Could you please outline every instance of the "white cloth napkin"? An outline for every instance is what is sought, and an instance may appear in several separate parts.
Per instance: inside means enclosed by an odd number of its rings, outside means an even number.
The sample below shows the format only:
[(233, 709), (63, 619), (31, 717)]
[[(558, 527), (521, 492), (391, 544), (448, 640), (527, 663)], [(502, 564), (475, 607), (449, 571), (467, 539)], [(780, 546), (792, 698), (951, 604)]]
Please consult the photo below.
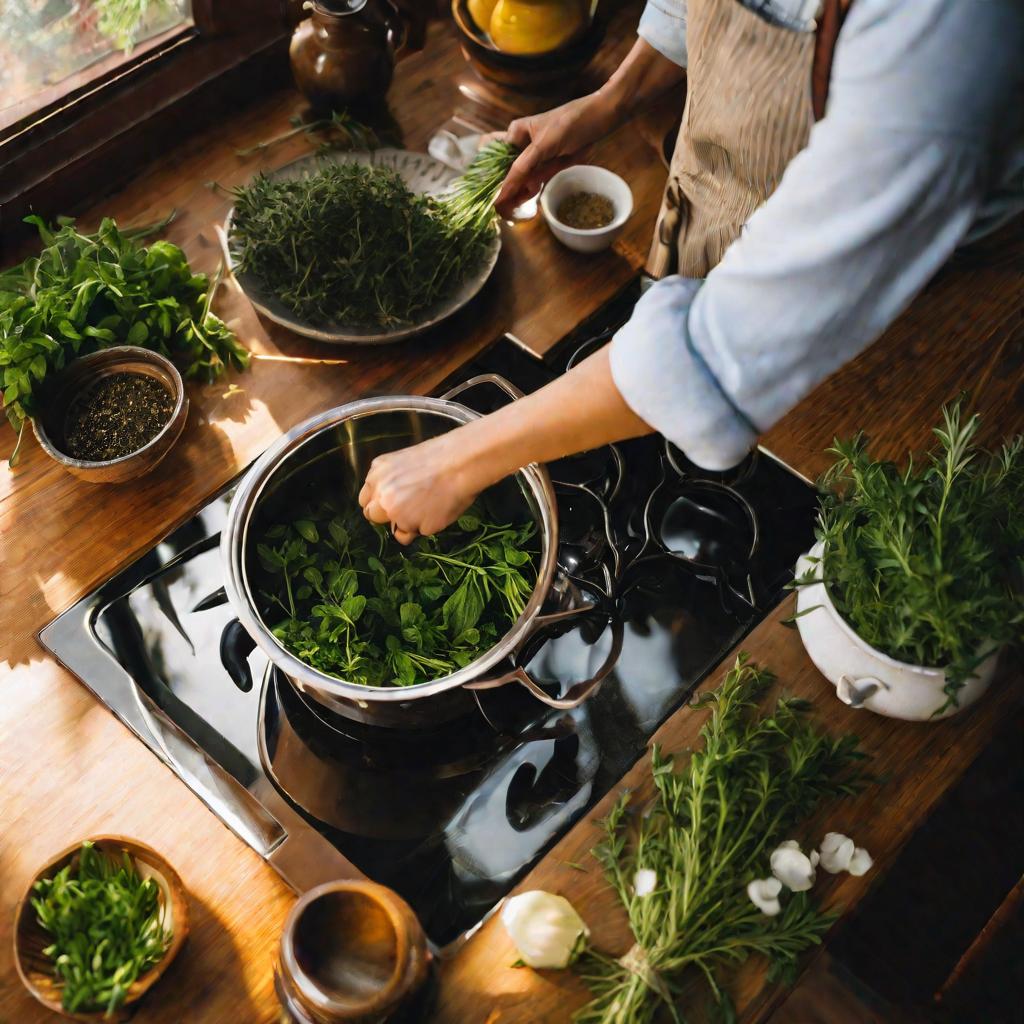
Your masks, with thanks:
[(428, 144), (428, 152), (433, 158), (457, 171), (462, 172), (468, 167), (478, 150), (481, 137), (479, 133), (462, 136), (458, 136), (446, 129), (442, 129), (431, 138)]

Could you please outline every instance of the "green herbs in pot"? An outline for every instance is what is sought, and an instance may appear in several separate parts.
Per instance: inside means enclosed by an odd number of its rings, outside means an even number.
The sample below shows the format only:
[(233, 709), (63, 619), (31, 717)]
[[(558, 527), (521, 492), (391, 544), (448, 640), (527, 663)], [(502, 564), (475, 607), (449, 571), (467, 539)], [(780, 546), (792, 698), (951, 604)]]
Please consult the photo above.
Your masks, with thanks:
[(231, 367), (245, 368), (250, 357), (224, 323), (209, 310), (213, 287), (205, 275), (193, 273), (181, 248), (163, 239), (147, 247), (138, 240), (153, 228), (121, 232), (114, 221), (106, 218), (94, 234), (81, 234), (70, 219), (61, 219), (59, 229), (53, 231), (38, 217), (28, 217), (38, 228), (44, 245), (40, 254), (0, 274), (0, 370), (4, 410), (12, 427), (21, 434), (27, 418), (36, 414), (37, 392), (43, 381), (77, 356), (117, 345), (136, 345), (159, 352), (177, 362), (187, 376), (211, 382)]
[(251, 274), (297, 316), (320, 322), (386, 328), (409, 323), (430, 306), (454, 293), (465, 279), (484, 262), (496, 229), (493, 202), (516, 151), (501, 142), (482, 150), (466, 174), (442, 198), (413, 193), (393, 169), (350, 162), (328, 163), (306, 178), (283, 181), (259, 175), (249, 185), (235, 190), (230, 242), (241, 272)]
[(40, 924), (54, 939), (43, 952), (54, 961), (54, 972), (60, 982), (62, 1005), (69, 1012), (112, 1012), (123, 1004), (131, 984), (163, 958), (173, 936), (162, 926), (159, 887), (153, 878), (142, 879), (127, 852), (119, 861), (95, 849), (88, 841), (82, 847), (75, 867), (70, 863), (51, 878), (37, 880), (31, 902)]
[(983, 659), (1002, 646), (1024, 638), (1024, 437), (1016, 437), (991, 454), (974, 443), (980, 420), (976, 414), (965, 420), (959, 403), (943, 409), (943, 424), (934, 431), (939, 443), (922, 459), (908, 458), (904, 467), (871, 458), (863, 435), (833, 445), (836, 461), (823, 480), (830, 491), (822, 499), (818, 536), (824, 543), (823, 576), (835, 608), (863, 641), (901, 662), (946, 670), (948, 701), (955, 704), (957, 692)]
[(403, 549), (384, 528), (371, 526), (360, 513), (326, 502), (304, 508), (296, 519), (268, 528), (256, 548), (262, 572), (261, 593), (267, 607), (262, 615), (279, 641), (297, 657), (318, 670), (350, 682), (373, 686), (408, 686), (445, 676), (471, 663), (495, 644), (522, 613), (536, 583), (534, 525), (497, 525), (486, 520), (477, 506), (435, 537), (421, 537)]

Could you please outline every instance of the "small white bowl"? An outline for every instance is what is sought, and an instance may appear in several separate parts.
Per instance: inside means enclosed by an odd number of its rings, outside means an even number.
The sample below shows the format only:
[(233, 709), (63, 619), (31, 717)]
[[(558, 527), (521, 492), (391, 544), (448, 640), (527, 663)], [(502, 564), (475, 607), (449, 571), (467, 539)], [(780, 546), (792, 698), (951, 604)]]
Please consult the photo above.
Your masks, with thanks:
[[(589, 165), (576, 165), (560, 171), (547, 182), (541, 194), (540, 205), (549, 227), (557, 239), (568, 248), (581, 252), (593, 253), (608, 248), (621, 233), (633, 210), (633, 196), (630, 188), (620, 176), (602, 167)], [(603, 227), (591, 229), (581, 229), (570, 227), (557, 219), (556, 212), (561, 202), (571, 194), (578, 191), (592, 192), (607, 197), (613, 203), (614, 213), (612, 221)]]

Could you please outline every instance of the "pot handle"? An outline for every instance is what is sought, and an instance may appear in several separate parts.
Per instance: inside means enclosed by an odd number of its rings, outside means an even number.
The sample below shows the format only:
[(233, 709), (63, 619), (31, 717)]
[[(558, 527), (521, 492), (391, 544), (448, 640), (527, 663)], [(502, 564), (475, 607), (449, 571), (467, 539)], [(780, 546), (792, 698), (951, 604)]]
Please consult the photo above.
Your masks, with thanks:
[[(624, 632), (622, 620), (614, 617), (611, 622), (612, 644), (606, 659), (593, 676), (570, 687), (563, 697), (553, 697), (546, 693), (524, 668), (519, 666), (500, 676), (465, 684), (465, 688), (471, 690), (484, 690), (495, 689), (515, 681), (529, 691), (537, 700), (551, 708), (561, 710), (571, 710), (578, 707), (593, 694), (615, 666), (622, 649)], [(539, 626), (563, 620), (589, 609), (575, 609), (538, 617), (535, 621)]]
[(522, 399), (525, 395), (519, 388), (497, 373), (485, 373), (473, 377), (455, 386), (440, 396), (443, 401), (449, 401), (471, 388), (485, 383), (489, 383), (497, 387), (514, 400)]
[(837, 695), (842, 702), (851, 708), (858, 709), (864, 706), (866, 701), (881, 689), (889, 689), (888, 685), (874, 677), (865, 677), (855, 678), (848, 675), (842, 675), (836, 685)]
[(251, 692), (253, 685), (252, 675), (247, 659), (257, 645), (237, 618), (229, 621), (222, 632), (219, 649), (221, 662), (236, 686), (243, 692)]
[[(473, 377), (455, 386), (440, 396), (442, 401), (450, 401), (459, 395), (472, 388), (483, 384), (490, 384), (500, 389), (514, 401), (520, 400), (525, 397), (524, 392), (501, 375), (494, 373), (484, 373)], [(534, 464), (538, 469), (542, 488), (549, 508), (553, 509), (557, 508), (557, 498), (547, 469), (542, 465)]]

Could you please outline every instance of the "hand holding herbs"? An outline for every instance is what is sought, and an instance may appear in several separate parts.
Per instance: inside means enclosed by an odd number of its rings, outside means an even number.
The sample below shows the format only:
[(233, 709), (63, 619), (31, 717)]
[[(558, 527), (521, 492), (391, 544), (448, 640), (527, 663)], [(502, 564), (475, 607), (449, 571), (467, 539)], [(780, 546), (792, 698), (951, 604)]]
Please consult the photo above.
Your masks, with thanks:
[(69, 1012), (104, 1012), (109, 1014), (122, 1005), (131, 985), (166, 954), (172, 935), (162, 926), (159, 887), (153, 878), (142, 879), (127, 851), (119, 861), (95, 849), (88, 841), (81, 848), (76, 868), (69, 864), (50, 878), (36, 881), (31, 902), (41, 926), (53, 936), (53, 943), (42, 951), (54, 961), (54, 971), (61, 983), (62, 1006)]
[[(854, 736), (834, 738), (819, 731), (806, 719), (807, 702), (782, 697), (771, 712), (760, 712), (757, 703), (774, 680), (771, 674), (740, 657), (719, 688), (704, 695), (695, 706), (711, 706), (711, 716), (700, 732), (704, 746), (678, 767), (656, 749), (652, 752), (653, 807), (630, 815), (630, 793), (623, 794), (604, 823), (605, 836), (594, 852), (627, 913), (635, 944), (625, 956), (617, 960), (588, 947), (577, 968), (594, 991), (594, 999), (574, 1016), (582, 1024), (649, 1024), (663, 1003), (676, 1021), (682, 1020), (674, 1005), (687, 976), (699, 972), (724, 1010), (729, 1006), (720, 971), (758, 953), (771, 961), (773, 977), (789, 971), (803, 950), (818, 942), (833, 920), (815, 909), (806, 892), (791, 892), (777, 915), (767, 917), (748, 897), (747, 886), (767, 870), (770, 852), (827, 799), (852, 792), (858, 784), (860, 753)], [(640, 887), (639, 878), (654, 882)]]
[(818, 538), (824, 541), (823, 577), (836, 609), (864, 641), (900, 661), (946, 670), (948, 698), (955, 703), (956, 693), (980, 662), (1000, 646), (1024, 640), (1024, 437), (1018, 435), (993, 454), (979, 449), (974, 441), (980, 423), (977, 414), (965, 420), (959, 403), (943, 410), (943, 425), (934, 431), (939, 443), (923, 460), (908, 459), (904, 467), (870, 458), (864, 436), (833, 445), (836, 462), (823, 479), (831, 491), (822, 500)]
[(105, 219), (96, 233), (85, 235), (76, 230), (72, 221), (62, 218), (60, 228), (52, 232), (39, 217), (26, 218), (38, 228), (44, 245), (40, 254), (0, 274), (0, 370), (3, 382), (3, 405), (11, 426), (21, 433), (27, 417), (36, 414), (37, 391), (42, 382), (76, 356), (116, 345), (140, 345), (176, 360), (187, 376), (212, 381), (230, 367), (245, 368), (250, 356), (223, 322), (209, 310), (213, 289), (204, 274), (193, 274), (180, 247), (160, 240), (145, 248), (137, 239), (148, 231), (121, 232), (113, 220)]
[(503, 142), (486, 147), (450, 192), (440, 197), (413, 193), (395, 170), (349, 162), (326, 164), (315, 173), (300, 180), (275, 180), (261, 174), (252, 183), (233, 191), (235, 203), (229, 239), (241, 273), (250, 273), (296, 315), (312, 320), (346, 325), (387, 327), (413, 322), (418, 314), (452, 293), (484, 261), (495, 232), (494, 200), (516, 151)]
[(269, 604), (264, 614), (275, 635), (288, 650), (312, 667), (350, 682), (373, 686), (409, 686), (447, 675), (471, 663), (502, 637), (522, 612), (533, 590), (537, 570), (529, 548), (535, 526), (494, 525), (472, 508), (451, 527), (434, 537), (420, 537), (406, 550), (394, 542), (385, 528), (370, 525), (362, 515), (328, 502), (306, 509), (299, 519), (269, 528), (256, 548), (265, 576), (263, 596)]

